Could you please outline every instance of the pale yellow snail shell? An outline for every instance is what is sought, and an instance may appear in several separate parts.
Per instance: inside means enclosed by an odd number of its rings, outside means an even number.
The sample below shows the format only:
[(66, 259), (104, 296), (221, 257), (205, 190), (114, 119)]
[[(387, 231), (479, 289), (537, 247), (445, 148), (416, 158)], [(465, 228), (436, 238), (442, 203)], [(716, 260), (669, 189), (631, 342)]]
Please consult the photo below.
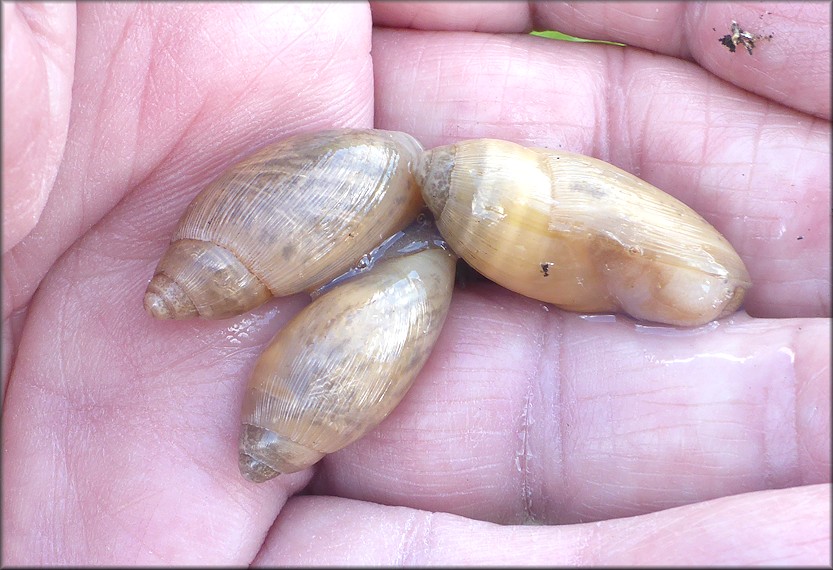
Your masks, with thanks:
[(416, 176), (426, 202), (434, 214), (438, 228), (453, 250), (478, 272), (510, 290), (575, 312), (624, 312), (639, 319), (684, 326), (700, 325), (737, 311), (751, 282), (744, 264), (729, 242), (713, 227), (685, 204), (625, 171), (597, 159), (561, 151), (526, 147), (502, 140), (480, 139), (439, 147), (423, 153)]
[(422, 148), (414, 138), (404, 133), (378, 130), (340, 129), (293, 136), (267, 147), (228, 169), (194, 198), (181, 219), (145, 295), (145, 308), (155, 318), (225, 318), (245, 313), (274, 296), (283, 296), (315, 289), (351, 267), (364, 254), (414, 219), (423, 205), (412, 176), (412, 166)]
[(244, 477), (255, 482), (262, 482), (282, 473), (292, 473), (311, 466), (327, 454), (341, 449), (364, 435), (382, 421), (398, 404), (425, 363), (440, 332), (450, 303), (457, 257), (415, 231), (406, 230), (394, 247), (394, 254), (387, 253), (369, 270), (327, 291), (305, 308), (275, 336), (257, 362), (244, 398), (240, 444), (240, 470)]

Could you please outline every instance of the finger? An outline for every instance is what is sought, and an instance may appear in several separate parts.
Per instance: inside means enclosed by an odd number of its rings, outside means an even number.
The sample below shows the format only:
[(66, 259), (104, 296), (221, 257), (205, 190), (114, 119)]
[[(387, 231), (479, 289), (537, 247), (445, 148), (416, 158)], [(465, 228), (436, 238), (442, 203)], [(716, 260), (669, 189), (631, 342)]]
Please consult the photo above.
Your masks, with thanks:
[(9, 250), (28, 234), (37, 223), (52, 187), (64, 149), (67, 134), (75, 50), (75, 3), (50, 4), (44, 3), (3, 3), (3, 82), (4, 86), (3, 109), (3, 254)]
[(254, 562), (254, 566), (301, 566), (350, 565), (363, 566), (504, 565), (508, 566), (701, 565), (825, 565), (830, 560), (830, 485), (819, 485), (740, 495), (633, 518), (567, 526), (500, 526), (451, 515), (328, 497), (296, 497), (290, 500), (271, 530), (263, 551)]
[(487, 284), (456, 292), (443, 332), (420, 378), (394, 413), (374, 433), (326, 459), (311, 489), (321, 494), (448, 512), (506, 524), (532, 520), (548, 523), (572, 523), (635, 515), (732, 494), (829, 481), (829, 408), (821, 403), (829, 400), (829, 320), (763, 321), (741, 316), (699, 329), (679, 330), (639, 325), (622, 318), (585, 317), (560, 312)]
[[(692, 58), (710, 72), (732, 84), (792, 108), (830, 120), (830, 5), (821, 3), (795, 4), (773, 2), (753, 4), (733, 3), (684, 3), (585, 3), (574, 5), (552, 3), (534, 4), (539, 9), (537, 17), (560, 31), (585, 37), (612, 40), (678, 57)], [(750, 44), (752, 52), (748, 53), (741, 43), (733, 53), (721, 40), (731, 33), (733, 20), (758, 40)]]
[[(684, 59), (693, 59), (712, 73), (728, 82), (786, 106), (830, 120), (830, 5), (825, 3), (794, 4), (773, 2), (755, 4), (727, 3), (644, 2), (541, 3), (484, 5), (472, 10), (456, 3), (374, 2), (373, 7), (374, 24), (383, 26), (427, 30), (449, 30), (514, 33), (531, 30), (554, 30), (584, 38), (619, 42)], [(755, 40), (750, 43), (752, 54), (740, 42), (731, 52), (725, 38), (731, 35), (733, 20)]]
[(428, 147), (468, 138), (489, 137), (507, 139), (529, 145), (561, 148), (602, 158), (637, 175), (687, 203), (725, 235), (741, 255), (751, 274), (753, 286), (746, 299), (746, 308), (752, 316), (779, 317), (830, 316), (830, 124), (768, 103), (711, 77), (693, 65), (676, 59), (600, 46), (580, 46), (563, 42), (543, 43), (532, 37), (505, 37), (406, 31), (376, 30), (373, 48), (376, 84), (376, 119), (378, 127), (411, 132)]
[(516, 2), (436, 2), (429, 1), (401, 2), (375, 1), (370, 3), (374, 25), (398, 28), (408, 28), (428, 30), (493, 32), (498, 33), (523, 32), (529, 30), (530, 8), (526, 3)]

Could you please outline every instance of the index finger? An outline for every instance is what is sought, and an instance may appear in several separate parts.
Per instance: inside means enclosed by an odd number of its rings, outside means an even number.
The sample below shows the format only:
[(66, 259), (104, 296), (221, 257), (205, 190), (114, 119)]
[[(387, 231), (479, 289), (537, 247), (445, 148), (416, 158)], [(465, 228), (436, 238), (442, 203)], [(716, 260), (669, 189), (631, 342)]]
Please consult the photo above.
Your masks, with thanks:
[[(521, 32), (533, 29), (552, 29), (584, 38), (619, 42), (679, 58), (693, 60), (716, 76), (745, 89), (801, 111), (830, 119), (830, 3), (736, 3), (642, 2), (528, 3), (484, 3), (473, 7), (470, 3), (376, 2), (371, 4), (375, 25), (420, 29), (495, 32)], [(754, 39), (751, 54), (740, 44), (732, 53), (723, 38), (731, 34), (733, 20)]]

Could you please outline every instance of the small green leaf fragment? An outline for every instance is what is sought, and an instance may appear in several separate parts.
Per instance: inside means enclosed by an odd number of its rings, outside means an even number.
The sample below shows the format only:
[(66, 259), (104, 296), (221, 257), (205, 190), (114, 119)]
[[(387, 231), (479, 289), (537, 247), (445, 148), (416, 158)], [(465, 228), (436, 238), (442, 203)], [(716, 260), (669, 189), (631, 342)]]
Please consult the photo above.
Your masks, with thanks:
[(556, 31), (549, 30), (545, 31), (534, 31), (530, 32), (530, 35), (556, 40), (577, 42), (592, 43), (597, 43), (620, 46), (621, 47), (626, 47), (626, 44), (603, 40), (595, 40), (575, 37)]

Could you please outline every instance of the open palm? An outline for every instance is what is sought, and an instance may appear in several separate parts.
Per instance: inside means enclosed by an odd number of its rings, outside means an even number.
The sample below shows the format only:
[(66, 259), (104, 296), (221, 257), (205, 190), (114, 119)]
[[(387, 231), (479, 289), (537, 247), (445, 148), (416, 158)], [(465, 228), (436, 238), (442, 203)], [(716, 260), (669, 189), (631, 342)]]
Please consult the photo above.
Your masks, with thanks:
[[(509, 5), (311, 4), (111, 4), (5, 5), (4, 9), (4, 247), (3, 556), (6, 564), (467, 564), (826, 563), (830, 555), (830, 5), (645, 4)], [(237, 471), (238, 414), (247, 376), (268, 338), (309, 300), (301, 296), (273, 300), (250, 314), (224, 321), (156, 322), (142, 311), (143, 291), (180, 215), (198, 190), (236, 159), (286, 135), (345, 125), (408, 131), (429, 147), (466, 138), (489, 137), (586, 153), (624, 167), (689, 204), (726, 236), (746, 262), (754, 282), (743, 314), (685, 332), (635, 323), (627, 318), (570, 314), (480, 281), (455, 291), (447, 323), (428, 363), (400, 407), (370, 435), (306, 471), (255, 486)], [(733, 21), (772, 38), (732, 54), (719, 40)], [(625, 42), (629, 47), (551, 41), (522, 33), (533, 27)]]

